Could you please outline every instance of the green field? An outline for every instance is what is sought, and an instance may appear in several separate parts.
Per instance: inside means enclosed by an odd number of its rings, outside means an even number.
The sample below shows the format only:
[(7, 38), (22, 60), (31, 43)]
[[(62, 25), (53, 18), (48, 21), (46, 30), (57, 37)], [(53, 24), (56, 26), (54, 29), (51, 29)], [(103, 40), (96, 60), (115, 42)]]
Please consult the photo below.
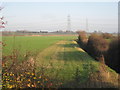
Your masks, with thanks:
[(67, 40), (63, 41), (60, 41), (46, 49), (39, 53), (36, 58), (37, 68), (38, 73), (41, 66), (44, 67), (45, 72), (46, 70), (45, 74), (55, 80), (60, 81), (66, 83), (70, 81), (73, 81), (75, 77), (74, 77), (77, 71), (77, 69), (79, 70), (80, 78), (81, 83), (87, 80), (88, 76), (90, 72), (95, 72), (97, 71), (99, 67), (99, 63), (93, 59), (83, 50), (78, 48), (78, 45), (74, 42), (76, 41)]
[[(9, 55), (11, 54), (13, 49), (17, 49), (18, 50), (20, 55), (24, 55), (27, 51), (29, 51), (33, 54), (30, 57), (34, 59), (35, 62), (36, 74), (42, 71), (43, 69), (45, 77), (46, 76), (50, 78), (49, 79), (54, 81), (54, 83), (57, 82), (62, 82), (63, 86), (66, 87), (77, 87), (75, 86), (76, 82), (75, 84), (76, 81), (78, 86), (88, 81), (88, 78), (92, 75), (96, 77), (97, 77), (98, 74), (96, 73), (102, 72), (101, 77), (98, 78), (106, 77), (105, 78), (107, 77), (107, 75), (105, 71), (102, 71), (100, 70), (104, 68), (100, 66), (102, 65), (97, 61), (96, 61), (83, 50), (78, 45), (74, 40), (75, 39), (78, 37), (74, 36), (52, 36), (34, 37), (22, 37), (24, 36), (18, 37), (18, 36), (16, 37), (3, 37), (3, 41), (7, 44), (5, 45), (7, 46), (3, 47), (3, 55)], [(103, 82), (106, 82), (115, 83), (112, 81), (116, 81), (117, 74), (111, 69), (105, 66), (107, 71), (108, 72), (112, 73), (112, 76), (114, 73), (114, 77), (113, 79), (109, 78), (107, 80), (103, 78)], [(94, 84), (93, 87), (95, 87)], [(111, 75), (110, 77), (112, 77)], [(79, 81), (79, 85), (78, 83)], [(105, 76), (104, 75), (105, 73)]]
[(2, 41), (7, 45), (3, 47), (3, 55), (10, 55), (13, 51), (13, 49), (17, 49), (19, 52), (19, 54), (23, 54), (22, 55), (26, 53), (27, 52), (32, 52), (30, 53), (35, 54), (44, 49), (61, 40), (65, 40), (76, 39), (76, 36), (62, 36), (64, 37), (58, 36), (43, 36), (39, 37), (27, 36), (14, 36), (16, 37), (12, 36), (3, 36), (2, 39)]

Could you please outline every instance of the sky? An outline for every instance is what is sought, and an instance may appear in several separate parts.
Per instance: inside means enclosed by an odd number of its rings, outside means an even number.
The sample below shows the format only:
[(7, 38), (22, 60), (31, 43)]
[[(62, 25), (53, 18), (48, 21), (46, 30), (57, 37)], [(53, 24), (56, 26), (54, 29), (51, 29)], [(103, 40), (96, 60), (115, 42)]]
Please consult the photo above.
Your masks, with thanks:
[(116, 2), (5, 2), (4, 4), (3, 2), (4, 9), (2, 10), (2, 14), (5, 18), (3, 19), (8, 22), (6, 25), (5, 31), (6, 30), (10, 31), (17, 30), (27, 30), (36, 31), (45, 30), (49, 31), (64, 30), (64, 31), (67, 30), (67, 16), (70, 15), (71, 22), (71, 30), (73, 31), (82, 30), (86, 30), (86, 17), (88, 21), (88, 32), (98, 31), (107, 32), (118, 32), (118, 3)]

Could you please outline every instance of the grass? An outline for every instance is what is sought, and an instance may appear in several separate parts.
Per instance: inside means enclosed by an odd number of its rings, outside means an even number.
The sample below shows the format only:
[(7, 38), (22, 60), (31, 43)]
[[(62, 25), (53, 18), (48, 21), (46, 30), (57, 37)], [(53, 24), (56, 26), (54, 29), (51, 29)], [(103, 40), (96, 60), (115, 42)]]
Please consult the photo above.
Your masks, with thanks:
[(2, 41), (7, 45), (3, 47), (3, 51), (2, 52), (3, 56), (7, 56), (12, 54), (10, 53), (12, 53), (14, 49), (18, 50), (19, 55), (20, 57), (24, 55), (28, 52), (29, 52), (33, 55), (35, 55), (39, 52), (48, 47), (61, 40), (75, 39), (76, 36), (63, 36), (65, 37), (57, 36), (43, 36), (39, 37), (25, 36), (14, 36), (16, 37), (12, 36), (3, 36)]
[[(45, 73), (46, 75), (51, 77), (53, 79), (57, 81), (62, 81), (60, 82), (66, 83), (70, 81), (74, 80), (75, 77), (76, 79), (75, 75), (77, 71), (76, 72), (77, 68), (80, 72), (79, 75), (80, 73), (80, 81), (81, 83), (85, 82), (88, 78), (90, 72), (96, 72), (98, 70), (99, 64), (99, 63), (89, 56), (86, 52), (80, 51), (78, 49), (78, 45), (73, 42), (75, 41), (67, 40), (65, 41), (61, 41), (48, 48), (43, 51), (39, 53), (36, 59), (37, 66), (37, 70), (39, 73), (39, 68), (43, 65), (46, 72)], [(93, 68), (91, 71), (92, 66)]]
[[(91, 73), (93, 74), (99, 71), (100, 63), (96, 61), (83, 50), (81, 49), (75, 41), (72, 40), (77, 38), (75, 37), (77, 36), (63, 36), (65, 37), (57, 36), (52, 36), (34, 37), (26, 37), (20, 36), (22, 37), (17, 36), (14, 40), (14, 37), (3, 37), (3, 40), (6, 45), (7, 46), (3, 47), (3, 55), (9, 55), (11, 54), (13, 49), (17, 49), (21, 55), (23, 55), (28, 51), (30, 51), (31, 52), (35, 62), (35, 75), (37, 75), (37, 73), (41, 73), (40, 74), (44, 72), (44, 75), (50, 80), (55, 83), (62, 83), (62, 86), (65, 87), (76, 87), (86, 82), (87, 82)], [(114, 71), (111, 69), (108, 68), (110, 67), (105, 67), (109, 70), (108, 71), (112, 73)], [(72, 86), (71, 83), (69, 85), (69, 82), (71, 82), (75, 85), (76, 84), (77, 86)], [(114, 72), (115, 75), (114, 76), (117, 74)], [(28, 79), (27, 77), (25, 80)], [(76, 82), (78, 83), (73, 83)]]

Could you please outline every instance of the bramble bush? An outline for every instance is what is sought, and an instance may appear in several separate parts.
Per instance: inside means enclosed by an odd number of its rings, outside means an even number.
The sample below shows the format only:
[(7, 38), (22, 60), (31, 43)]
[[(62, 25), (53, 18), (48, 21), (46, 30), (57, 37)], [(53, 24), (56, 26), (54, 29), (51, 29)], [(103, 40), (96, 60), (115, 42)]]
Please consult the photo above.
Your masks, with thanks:
[(96, 34), (93, 34), (89, 37), (86, 49), (89, 54), (96, 59), (99, 59), (100, 61), (101, 57), (104, 61), (104, 56), (103, 56), (106, 51), (108, 50), (109, 46), (108, 42), (106, 41), (108, 40), (106, 40), (102, 37), (101, 36)]
[[(86, 52), (94, 58), (99, 61), (106, 64), (112, 68), (119, 73), (120, 73), (119, 66), (120, 68), (119, 61), (118, 56), (119, 58), (119, 56), (120, 36), (113, 36), (112, 34), (106, 33), (99, 34), (95, 33), (92, 33), (89, 37), (87, 41), (85, 46), (84, 47), (84, 49), (83, 46), (82, 47)], [(85, 32), (81, 32), (83, 33), (79, 33), (78, 40), (79, 41), (77, 41), (80, 46), (83, 45), (85, 45), (83, 43), (84, 37), (85, 39), (84, 35), (85, 37)], [(109, 42), (108, 40), (109, 38)]]
[(112, 39), (113, 37), (113, 35), (109, 33), (102, 33), (102, 37), (105, 39)]
[(80, 46), (84, 49), (86, 48), (87, 40), (87, 36), (85, 31), (79, 31), (78, 34), (79, 34), (77, 42), (78, 42)]

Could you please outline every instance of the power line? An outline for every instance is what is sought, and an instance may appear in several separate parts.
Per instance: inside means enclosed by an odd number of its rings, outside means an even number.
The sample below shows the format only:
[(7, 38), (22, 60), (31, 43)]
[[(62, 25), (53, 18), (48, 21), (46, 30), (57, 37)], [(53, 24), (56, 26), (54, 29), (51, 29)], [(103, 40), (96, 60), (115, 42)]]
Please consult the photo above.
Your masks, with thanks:
[(67, 17), (67, 31), (71, 31), (71, 19), (69, 14)]

